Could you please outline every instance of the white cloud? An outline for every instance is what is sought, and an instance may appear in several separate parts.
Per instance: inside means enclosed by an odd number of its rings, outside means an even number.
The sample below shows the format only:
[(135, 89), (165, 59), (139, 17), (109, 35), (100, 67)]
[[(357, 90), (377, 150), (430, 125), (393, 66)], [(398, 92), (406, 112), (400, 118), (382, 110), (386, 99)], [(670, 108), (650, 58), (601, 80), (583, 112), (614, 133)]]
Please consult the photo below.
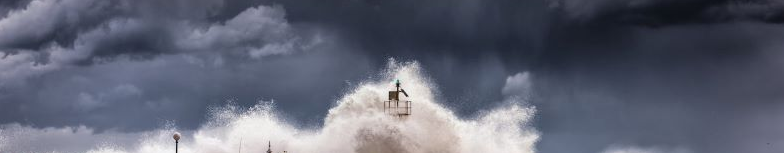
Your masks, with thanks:
[(519, 96), (526, 97), (530, 96), (530, 95), (532, 91), (532, 83), (530, 79), (530, 73), (528, 72), (520, 72), (516, 74), (508, 77), (507, 78), (505, 84), (502, 90), (503, 95), (508, 96)]

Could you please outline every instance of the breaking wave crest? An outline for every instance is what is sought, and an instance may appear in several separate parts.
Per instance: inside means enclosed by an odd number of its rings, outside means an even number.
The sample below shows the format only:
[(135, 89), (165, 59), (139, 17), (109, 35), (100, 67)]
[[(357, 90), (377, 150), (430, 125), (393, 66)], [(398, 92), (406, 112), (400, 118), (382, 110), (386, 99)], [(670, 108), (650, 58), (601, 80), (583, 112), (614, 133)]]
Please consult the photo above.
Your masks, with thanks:
[[(365, 81), (339, 99), (334, 107), (330, 109), (320, 129), (301, 129), (289, 124), (276, 114), (273, 102), (261, 102), (252, 108), (242, 109), (233, 105), (212, 109), (212, 115), (209, 122), (196, 130), (184, 132), (179, 144), (179, 151), (183, 153), (222, 153), (245, 152), (265, 152), (268, 148), (268, 142), (272, 144), (272, 149), (275, 153), (286, 151), (293, 153), (337, 152), (348, 153), (455, 153), (488, 152), (525, 153), (534, 152), (535, 144), (539, 138), (539, 133), (529, 125), (536, 108), (526, 106), (512, 99), (504, 106), (484, 112), (472, 119), (460, 119), (450, 110), (440, 105), (435, 99), (432, 83), (423, 76), (419, 65), (415, 62), (399, 63), (391, 60), (388, 66), (378, 79)], [(146, 132), (134, 146), (124, 148), (110, 145), (97, 147), (87, 152), (94, 153), (117, 152), (137, 152), (141, 153), (162, 152), (172, 152), (174, 148), (170, 138), (175, 128)], [(410, 96), (406, 100), (413, 101), (412, 116), (400, 118), (383, 113), (382, 103), (386, 98), (389, 90), (395, 87), (390, 81), (398, 78)]]

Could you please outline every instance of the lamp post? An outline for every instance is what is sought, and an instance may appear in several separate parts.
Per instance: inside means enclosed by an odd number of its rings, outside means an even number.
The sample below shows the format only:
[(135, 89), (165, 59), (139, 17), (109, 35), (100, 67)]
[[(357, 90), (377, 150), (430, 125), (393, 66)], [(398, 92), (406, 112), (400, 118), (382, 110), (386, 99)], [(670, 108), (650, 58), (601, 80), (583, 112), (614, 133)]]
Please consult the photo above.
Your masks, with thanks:
[(173, 136), (174, 141), (175, 139), (175, 153), (179, 152), (178, 151), (178, 141), (180, 138), (180, 133), (176, 132), (175, 133)]

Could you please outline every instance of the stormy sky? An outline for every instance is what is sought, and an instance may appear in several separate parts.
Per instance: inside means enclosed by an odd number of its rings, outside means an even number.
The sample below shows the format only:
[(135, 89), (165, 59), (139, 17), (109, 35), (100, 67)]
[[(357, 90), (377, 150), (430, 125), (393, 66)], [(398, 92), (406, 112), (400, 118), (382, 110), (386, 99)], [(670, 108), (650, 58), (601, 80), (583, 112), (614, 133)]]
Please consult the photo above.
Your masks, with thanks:
[(340, 95), (383, 69), (389, 59), (419, 62), (437, 86), (438, 99), (462, 117), (471, 117), (486, 108), (495, 107), (507, 96), (519, 92), (530, 93), (525, 99), (538, 110), (533, 125), (543, 135), (535, 148), (542, 153), (580, 152), (782, 152), (784, 148), (784, 60), (784, 1), (771, 0), (383, 0), (18, 0), (2, 0), (0, 7), (0, 124), (29, 126), (33, 128), (84, 127), (115, 133), (148, 131), (173, 121), (181, 129), (194, 129), (205, 122), (210, 107), (234, 103), (241, 106), (251, 106), (262, 100), (271, 100), (293, 122), (302, 127), (319, 127), (329, 108)]

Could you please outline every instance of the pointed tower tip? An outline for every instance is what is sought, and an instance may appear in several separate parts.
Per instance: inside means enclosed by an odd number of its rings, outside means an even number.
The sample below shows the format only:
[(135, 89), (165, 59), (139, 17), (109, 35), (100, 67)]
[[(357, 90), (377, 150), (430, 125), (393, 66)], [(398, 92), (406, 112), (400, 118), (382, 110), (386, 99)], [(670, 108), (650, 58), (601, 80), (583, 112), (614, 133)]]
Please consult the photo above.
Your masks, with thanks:
[(272, 153), (271, 148), (271, 141), (268, 141), (268, 147), (269, 147), (267, 151), (267, 153)]

